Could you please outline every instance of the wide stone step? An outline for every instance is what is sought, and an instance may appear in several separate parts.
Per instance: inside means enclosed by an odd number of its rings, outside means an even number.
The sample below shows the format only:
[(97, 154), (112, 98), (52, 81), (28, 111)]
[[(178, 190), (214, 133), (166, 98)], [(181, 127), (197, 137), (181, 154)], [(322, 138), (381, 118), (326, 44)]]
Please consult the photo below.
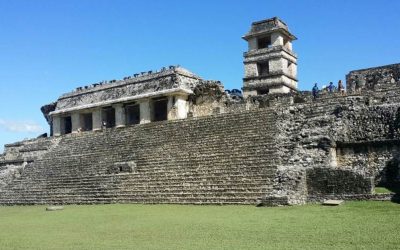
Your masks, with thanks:
[[(36, 197), (35, 196), (25, 197), (19, 197), (19, 199), (28, 203), (46, 202), (53, 201), (59, 201), (66, 202), (70, 201), (79, 202), (85, 202), (95, 200), (113, 201), (114, 200), (134, 200), (138, 201), (155, 200), (163, 201), (172, 200), (194, 200), (198, 201), (203, 200), (230, 200), (235, 199), (248, 200), (259, 199), (265, 194), (261, 192), (247, 192), (225, 193), (200, 192), (195, 194), (189, 193), (170, 193), (165, 194), (164, 192), (154, 192), (152, 193), (147, 193), (144, 195), (139, 193), (135, 194), (115, 194), (108, 196), (101, 194), (97, 194), (83, 196), (78, 194), (68, 194), (54, 195), (48, 196), (44, 195)], [(1, 198), (0, 203), (7, 203), (7, 201), (18, 201), (11, 198)]]
[(92, 204), (107, 204), (116, 203), (157, 204), (177, 204), (200, 205), (235, 205), (239, 204), (244, 205), (253, 205), (257, 204), (260, 199), (257, 197), (247, 198), (249, 197), (223, 199), (219, 198), (215, 198), (211, 197), (199, 199), (195, 198), (172, 198), (166, 199), (153, 198), (143, 199), (121, 199), (101, 198), (93, 199), (71, 200), (39, 200), (0, 200), (0, 205), (50, 205), (48, 204), (56, 205), (61, 204), (66, 205), (70, 204), (71, 205), (75, 204), (79, 205)]
[(133, 190), (131, 189), (140, 190), (160, 189), (169, 190), (177, 189), (184, 190), (194, 189), (221, 190), (232, 190), (234, 189), (247, 190), (269, 185), (270, 181), (267, 179), (259, 179), (244, 183), (244, 182), (240, 185), (235, 181), (229, 180), (231, 181), (209, 182), (195, 181), (167, 182), (161, 183), (163, 182), (149, 184), (132, 182), (99, 184), (81, 184), (57, 185), (51, 185), (51, 184), (40, 186), (33, 186), (29, 185), (19, 186), (13, 186), (3, 190), (11, 192), (15, 191), (32, 192), (53, 192), (69, 190), (81, 190), (86, 191), (114, 189), (127, 190)]
[[(183, 167), (181, 168), (168, 169), (160, 168), (155, 168), (151, 166), (143, 167), (137, 168), (131, 175), (147, 177), (158, 176), (162, 176), (164, 178), (170, 176), (197, 176), (219, 176), (224, 174), (228, 174), (231, 176), (252, 176), (255, 174), (274, 174), (276, 167), (270, 167), (266, 166), (262, 167), (253, 166), (249, 167), (238, 167), (236, 168), (224, 166), (223, 168), (215, 169), (208, 169), (201, 166), (192, 166), (196, 169), (191, 169)], [(45, 180), (51, 178), (69, 179), (71, 175), (79, 178), (83, 178), (90, 175), (86, 175), (80, 176), (77, 174), (64, 173), (47, 173), (46, 179), (43, 179), (43, 175), (38, 175), (38, 178), (31, 178), (35, 181)], [(27, 177), (36, 175), (32, 173)], [(105, 175), (109, 177), (114, 175)], [(26, 174), (22, 176), (25, 178)], [(98, 175), (97, 173), (92, 176)]]

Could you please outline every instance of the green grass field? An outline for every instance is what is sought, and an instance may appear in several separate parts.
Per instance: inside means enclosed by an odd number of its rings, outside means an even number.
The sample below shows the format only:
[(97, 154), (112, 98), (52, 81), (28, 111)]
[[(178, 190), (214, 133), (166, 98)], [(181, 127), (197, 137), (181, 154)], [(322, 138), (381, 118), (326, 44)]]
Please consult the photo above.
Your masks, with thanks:
[(292, 207), (258, 208), (251, 206), (208, 206), (166, 205), (113, 205), (67, 206), (61, 211), (46, 212), (44, 206), (8, 207), (0, 207), (0, 249), (371, 249), (400, 249), (400, 205), (389, 202), (348, 202), (338, 207), (327, 207), (316, 205), (296, 206)]

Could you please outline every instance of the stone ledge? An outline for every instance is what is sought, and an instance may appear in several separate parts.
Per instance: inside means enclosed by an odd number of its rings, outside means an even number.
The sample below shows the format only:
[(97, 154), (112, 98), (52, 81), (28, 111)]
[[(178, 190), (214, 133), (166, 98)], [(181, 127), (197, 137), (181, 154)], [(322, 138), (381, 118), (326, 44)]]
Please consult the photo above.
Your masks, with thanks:
[(379, 201), (388, 201), (392, 200), (395, 196), (394, 192), (389, 194), (352, 194), (332, 195), (322, 195), (320, 196), (316, 195), (308, 196), (306, 201), (311, 203), (318, 202), (323, 202), (324, 200), (331, 199), (338, 199), (350, 201), (360, 201), (364, 200)]

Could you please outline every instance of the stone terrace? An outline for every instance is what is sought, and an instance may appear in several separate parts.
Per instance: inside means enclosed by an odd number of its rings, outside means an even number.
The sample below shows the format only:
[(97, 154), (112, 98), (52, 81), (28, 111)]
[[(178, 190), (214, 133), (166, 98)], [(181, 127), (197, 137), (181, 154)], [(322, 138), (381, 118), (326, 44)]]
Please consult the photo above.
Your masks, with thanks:
[[(25, 167), (24, 172), (0, 193), (0, 204), (80, 204), (124, 202), (137, 203), (221, 204), (254, 204), (271, 190), (273, 177), (279, 163), (277, 159), (275, 114), (269, 109), (259, 110), (174, 121), (165, 121), (120, 128), (107, 129), (101, 132), (87, 132), (62, 136), (59, 143), (37, 160)], [(116, 169), (119, 173), (109, 173)], [(117, 166), (125, 166), (119, 170)]]

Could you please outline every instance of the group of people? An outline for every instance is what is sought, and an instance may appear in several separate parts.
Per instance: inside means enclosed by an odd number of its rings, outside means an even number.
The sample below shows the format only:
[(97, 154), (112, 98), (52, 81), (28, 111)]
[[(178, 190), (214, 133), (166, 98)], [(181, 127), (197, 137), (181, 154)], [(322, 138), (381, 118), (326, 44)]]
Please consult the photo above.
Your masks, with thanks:
[[(345, 94), (345, 89), (343, 84), (341, 80), (338, 81), (338, 86), (336, 87), (331, 81), (329, 84), (324, 90), (328, 91), (329, 93), (338, 92), (343, 95)], [(315, 83), (313, 88), (312, 89), (312, 94), (314, 99), (316, 99), (318, 97), (319, 91), (318, 85), (319, 84)]]

